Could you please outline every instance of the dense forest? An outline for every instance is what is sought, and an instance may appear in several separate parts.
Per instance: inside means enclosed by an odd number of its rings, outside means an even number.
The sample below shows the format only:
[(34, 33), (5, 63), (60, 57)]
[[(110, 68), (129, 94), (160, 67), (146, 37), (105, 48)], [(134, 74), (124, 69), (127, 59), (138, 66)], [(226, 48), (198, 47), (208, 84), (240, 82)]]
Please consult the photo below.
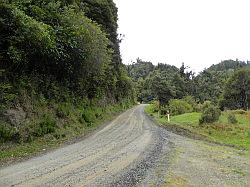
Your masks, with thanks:
[(107, 111), (112, 111), (114, 106), (125, 108), (134, 103), (134, 92), (131, 79), (128, 77), (125, 66), (121, 61), (117, 28), (117, 8), (112, 0), (6, 0), (0, 2), (0, 129), (0, 141), (14, 140), (19, 142), (28, 141), (38, 136), (54, 133), (57, 138), (63, 134), (56, 131), (63, 126), (70, 126), (69, 128), (81, 129), (91, 125)]
[(37, 77), (37, 85), (44, 85), (39, 87), (39, 91), (47, 97), (54, 97), (46, 86), (46, 82), (53, 82), (58, 86), (63, 86), (69, 92), (92, 99), (104, 95), (117, 102), (126, 96), (130, 95), (129, 90), (131, 85), (121, 62), (119, 47), (119, 41), (117, 37), (117, 10), (114, 3), (110, 0), (82, 1), (22, 1), (14, 0), (1, 3), (1, 64), (2, 79), (14, 83), (18, 80), (29, 79), (31, 76), (33, 81)]
[(159, 64), (155, 66), (150, 62), (145, 62), (138, 58), (137, 61), (127, 66), (128, 73), (136, 83), (136, 88), (138, 101), (143, 102), (148, 102), (155, 99), (159, 101), (160, 105), (164, 106), (168, 105), (171, 99), (181, 99), (191, 97), (195, 102), (201, 104), (208, 100), (222, 109), (249, 109), (250, 103), (250, 63), (236, 60), (225, 60), (204, 70), (197, 75), (186, 67), (184, 62), (180, 68), (165, 64)]

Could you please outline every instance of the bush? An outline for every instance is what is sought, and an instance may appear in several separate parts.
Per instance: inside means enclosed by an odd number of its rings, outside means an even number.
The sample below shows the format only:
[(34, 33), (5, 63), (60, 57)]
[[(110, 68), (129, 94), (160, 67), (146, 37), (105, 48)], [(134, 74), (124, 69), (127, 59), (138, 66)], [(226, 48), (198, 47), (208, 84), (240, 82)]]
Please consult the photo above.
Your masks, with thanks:
[(200, 102), (199, 104), (197, 104), (194, 110), (196, 111), (194, 112), (202, 112), (203, 110), (203, 106)]
[(193, 108), (187, 101), (183, 100), (174, 99), (169, 101), (169, 105), (170, 113), (173, 115), (178, 115), (186, 113), (189, 113), (193, 111)]
[(0, 142), (6, 142), (12, 140), (13, 136), (14, 136), (15, 132), (14, 128), (4, 122), (1, 122), (0, 120)]
[(196, 109), (198, 104), (196, 102), (194, 97), (192, 96), (187, 96), (185, 97), (181, 100), (185, 101), (192, 106), (193, 109)]
[[(10, 84), (1, 82), (0, 85), (0, 110), (6, 108), (7, 104), (8, 105), (15, 100), (17, 96), (13, 93), (12, 94), (13, 90), (11, 89), (13, 89), (11, 85)], [(0, 70), (0, 80), (1, 78), (1, 68)]]
[(230, 112), (228, 115), (227, 120), (228, 118), (228, 123), (234, 124), (238, 124), (236, 123), (238, 122), (235, 116), (235, 114)]
[(56, 122), (54, 118), (50, 115), (44, 115), (40, 123), (37, 124), (35, 129), (34, 131), (34, 135), (38, 137), (44, 136), (45, 134), (54, 133), (56, 129)]
[(95, 118), (97, 119), (101, 119), (103, 117), (103, 113), (102, 109), (98, 107), (98, 108), (95, 109)]
[(96, 120), (96, 116), (94, 111), (90, 109), (87, 109), (83, 111), (82, 116), (82, 117), (84, 120), (88, 125), (92, 125), (95, 121)]
[(205, 111), (206, 109), (212, 106), (212, 105), (211, 101), (206, 101), (202, 104), (201, 108), (201, 112)]
[(159, 106), (160, 108), (159, 103), (158, 101), (153, 101), (151, 105), (152, 107), (152, 112), (158, 112), (159, 110)]
[(213, 123), (217, 121), (218, 121), (221, 114), (221, 113), (220, 109), (219, 109), (211, 104), (210, 105), (205, 107), (203, 111), (201, 117), (199, 121), (200, 124), (209, 123)]
[(63, 104), (59, 104), (57, 108), (57, 116), (63, 118), (67, 117), (71, 114), (70, 113), (73, 109), (72, 105), (68, 103), (61, 103)]

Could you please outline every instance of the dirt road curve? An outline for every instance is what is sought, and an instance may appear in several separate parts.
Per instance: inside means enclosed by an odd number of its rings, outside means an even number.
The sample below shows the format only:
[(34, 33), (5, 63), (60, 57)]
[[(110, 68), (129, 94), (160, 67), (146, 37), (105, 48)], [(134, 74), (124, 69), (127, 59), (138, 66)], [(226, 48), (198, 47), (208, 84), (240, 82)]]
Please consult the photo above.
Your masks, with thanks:
[(159, 186), (165, 182), (167, 165), (166, 157), (171, 148), (171, 144), (168, 140), (168, 136), (166, 131), (159, 127), (155, 126), (151, 120), (143, 113), (144, 105), (140, 105), (122, 114), (108, 125), (91, 136), (80, 142), (57, 150), (40, 157), (34, 158), (22, 163), (0, 169), (0, 186), (21, 186), (25, 187), (34, 186), (121, 186), (132, 186), (136, 185), (141, 186), (148, 185)]

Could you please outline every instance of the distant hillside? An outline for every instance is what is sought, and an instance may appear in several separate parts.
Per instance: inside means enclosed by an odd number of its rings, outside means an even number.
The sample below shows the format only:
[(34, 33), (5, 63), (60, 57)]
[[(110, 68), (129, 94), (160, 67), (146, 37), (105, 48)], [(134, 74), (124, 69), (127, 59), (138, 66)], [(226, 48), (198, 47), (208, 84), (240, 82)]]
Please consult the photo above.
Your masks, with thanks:
[(250, 61), (244, 62), (245, 61), (241, 61), (235, 60), (237, 61), (231, 60), (225, 60), (223, 61), (218, 64), (213, 65), (206, 70), (215, 71), (223, 71), (232, 69), (234, 69), (232, 70), (237, 69), (245, 67), (250, 67)]
[(136, 61), (129, 65), (127, 65), (127, 70), (129, 75), (132, 79), (137, 80), (141, 78), (144, 79), (151, 73), (155, 71), (156, 70), (170, 74), (173, 74), (179, 71), (180, 70), (176, 67), (172, 65), (160, 63), (159, 64), (155, 66), (152, 62), (144, 61), (138, 58)]
[(250, 67), (250, 63), (249, 61), (245, 62), (236, 60), (237, 61), (231, 60), (225, 60), (217, 64), (213, 65), (207, 69), (206, 69), (197, 75), (194, 80), (195, 82), (196, 88), (196, 92), (195, 94), (197, 99), (202, 102), (206, 100), (209, 100), (215, 103), (219, 102), (224, 92), (225, 86), (228, 81), (235, 71), (240, 70), (238, 69), (246, 68)]
[(127, 65), (127, 68), (129, 76), (135, 80), (138, 80), (140, 78), (146, 78), (149, 74), (151, 72), (155, 69), (155, 67), (151, 62), (147, 62), (143, 61), (142, 60), (138, 58), (137, 61), (130, 65)]

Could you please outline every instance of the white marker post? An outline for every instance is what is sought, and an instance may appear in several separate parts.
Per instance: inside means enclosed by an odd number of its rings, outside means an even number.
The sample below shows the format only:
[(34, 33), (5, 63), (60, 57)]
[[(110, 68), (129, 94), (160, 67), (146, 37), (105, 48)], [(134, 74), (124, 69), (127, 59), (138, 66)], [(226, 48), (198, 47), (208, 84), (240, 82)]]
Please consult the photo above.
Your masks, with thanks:
[(167, 114), (168, 122), (170, 122), (170, 114), (168, 109)]

